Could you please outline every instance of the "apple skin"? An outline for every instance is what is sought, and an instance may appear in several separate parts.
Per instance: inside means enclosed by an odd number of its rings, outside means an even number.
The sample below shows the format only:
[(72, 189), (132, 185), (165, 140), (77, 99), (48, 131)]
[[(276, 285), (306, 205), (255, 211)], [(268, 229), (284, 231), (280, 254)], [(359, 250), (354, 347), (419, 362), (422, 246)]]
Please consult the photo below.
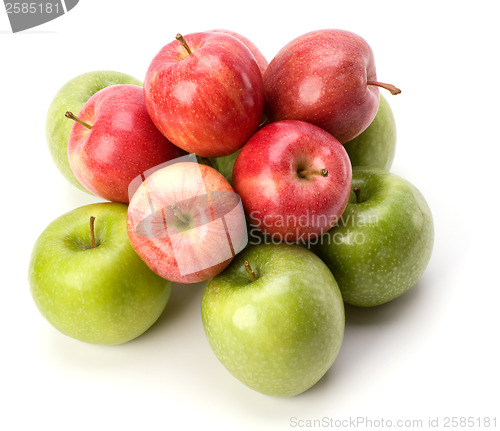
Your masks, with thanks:
[[(240, 149), (235, 152), (226, 156), (218, 157), (209, 159), (210, 165), (219, 171), (228, 181), (233, 186), (232, 177), (235, 162), (238, 155), (241, 150)], [(261, 121), (259, 128), (259, 130), (269, 124), (270, 124), (269, 120), (264, 116)]]
[(366, 129), (375, 117), (379, 103), (379, 88), (374, 85), (367, 85), (367, 81), (377, 81), (373, 52), (367, 42), (356, 34), (347, 31), (326, 29), (310, 32), (296, 38), (283, 47), (271, 61), (263, 77), (265, 96), (265, 113), (271, 121), (291, 119), (306, 121), (321, 127), (333, 135), (342, 143), (352, 140)]
[(369, 307), (384, 304), (398, 297), (410, 289), (422, 275), (430, 259), (433, 247), (434, 233), (432, 214), (423, 196), (415, 186), (398, 176), (378, 168), (357, 167), (353, 169), (353, 187), (360, 187), (362, 203), (357, 203), (353, 194), (338, 224), (318, 240), (317, 244), (310, 247), (328, 265), (339, 285), (345, 302), (354, 306)]
[(106, 87), (92, 96), (82, 108), (79, 114), (81, 120), (92, 126), (91, 130), (74, 121), (68, 144), (68, 154), (70, 166), (76, 177), (90, 192), (110, 201), (129, 203), (129, 185), (132, 180), (151, 168), (186, 154), (185, 152), (175, 146), (162, 135), (152, 122), (146, 109), (142, 87), (128, 84)]
[(260, 70), (251, 52), (244, 44), (234, 37), (220, 32), (205, 32), (186, 35), (184, 38), (192, 53), (188, 54), (182, 43), (176, 40), (164, 46), (152, 61), (148, 69), (144, 84), (144, 92), (148, 111), (153, 121), (158, 128), (171, 142), (188, 152), (204, 157), (217, 157), (231, 154), (244, 145), (259, 126), (263, 110), (263, 85)]
[[(33, 248), (29, 266), (29, 280), (32, 297), (41, 314), (58, 330), (68, 336), (89, 343), (111, 345), (124, 343), (141, 335), (154, 323), (163, 312), (171, 293), (171, 283), (154, 274), (138, 256), (130, 245), (127, 234), (126, 219), (127, 208), (125, 204), (107, 202), (87, 205), (73, 210), (54, 220), (40, 235)], [(90, 234), (90, 216), (95, 216), (95, 229), (96, 247), (91, 249)]]
[(46, 118), (46, 136), (48, 148), (56, 166), (65, 178), (76, 187), (83, 191), (89, 192), (75, 177), (70, 167), (68, 159), (68, 145), (69, 137), (73, 123), (65, 117), (65, 112), (70, 111), (78, 115), (81, 109), (90, 97), (100, 90), (111, 85), (126, 84), (142, 85), (142, 82), (131, 76), (120, 72), (104, 70), (102, 71), (93, 71), (82, 74), (68, 81), (56, 94), (49, 107)]
[(223, 33), (228, 34), (236, 38), (240, 41), (250, 50), (256, 61), (258, 65), (262, 75), (263, 75), (269, 63), (267, 59), (256, 45), (246, 37), (236, 32), (230, 30), (224, 29), (217, 29), (213, 30), (210, 30), (210, 32), (219, 32)]
[[(226, 179), (215, 169), (205, 165), (189, 162), (178, 162), (162, 168), (148, 176), (132, 197), (128, 211), (128, 233), (132, 246), (138, 254), (155, 273), (171, 281), (181, 283), (194, 283), (207, 280), (219, 273), (228, 266), (234, 256), (229, 247), (226, 232), (230, 232), (234, 253), (240, 251), (246, 244), (246, 227), (243, 209), (225, 215), (225, 223), (231, 227), (226, 230), (218, 224), (210, 222), (219, 220), (217, 213), (224, 213), (225, 205), (230, 210), (239, 199)], [(178, 210), (188, 223), (184, 224), (173, 215), (170, 207), (173, 203), (178, 205)], [(204, 203), (196, 200), (210, 193), (211, 202)], [(224, 195), (216, 207), (214, 200), (217, 193)], [(216, 256), (215, 262), (206, 256)], [(188, 265), (183, 258), (189, 260)]]
[[(207, 339), (216, 356), (229, 372), (247, 386), (261, 393), (274, 396), (289, 397), (297, 395), (312, 387), (330, 368), (338, 355), (343, 339), (345, 318), (343, 301), (337, 283), (326, 265), (310, 251), (299, 246), (281, 243), (248, 247), (238, 255), (226, 270), (208, 282), (202, 298), (202, 320)], [(244, 266), (244, 261), (248, 261), (257, 278), (252, 282)]]
[(211, 165), (222, 174), (231, 185), (233, 185), (232, 178), (234, 166), (238, 155), (241, 150), (241, 148), (235, 152), (226, 156), (219, 157), (215, 158), (211, 158), (210, 161)]
[[(245, 210), (253, 225), (265, 233), (288, 242), (306, 241), (324, 233), (338, 221), (349, 199), (351, 183), (351, 164), (344, 147), (332, 136), (320, 128), (309, 123), (293, 120), (286, 120), (269, 124), (258, 131), (241, 150), (235, 162), (232, 179), (235, 191), (240, 195)], [(324, 168), (328, 170), (328, 176), (311, 175), (301, 178), (298, 173), (299, 170), (320, 170)]]
[(381, 93), (379, 108), (374, 120), (367, 129), (354, 139), (344, 144), (353, 166), (368, 166), (375, 167), (387, 170), (391, 168), (395, 155), (397, 139), (397, 133), (394, 115), (386, 98)]

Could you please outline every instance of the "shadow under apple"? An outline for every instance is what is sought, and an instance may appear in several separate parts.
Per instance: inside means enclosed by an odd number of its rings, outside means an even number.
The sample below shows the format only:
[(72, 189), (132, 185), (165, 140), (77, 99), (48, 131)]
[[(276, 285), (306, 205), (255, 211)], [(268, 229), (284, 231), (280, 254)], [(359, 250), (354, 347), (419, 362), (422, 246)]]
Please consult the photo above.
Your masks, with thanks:
[(425, 281), (421, 279), (410, 289), (402, 295), (387, 303), (372, 307), (361, 307), (345, 304), (346, 326), (353, 325), (368, 326), (372, 327), (375, 325), (379, 326), (388, 324), (399, 319), (404, 319), (407, 314), (411, 312), (411, 310), (420, 307), (417, 303), (421, 301), (425, 287)]
[(172, 287), (172, 292), (164, 311), (157, 321), (139, 338), (146, 338), (151, 335), (155, 335), (156, 332), (161, 331), (164, 326), (172, 324), (174, 321), (179, 319), (187, 313), (191, 313), (190, 309), (194, 306), (199, 311), (201, 300), (206, 283), (207, 282), (197, 282), (199, 283), (186, 284), (174, 283)]

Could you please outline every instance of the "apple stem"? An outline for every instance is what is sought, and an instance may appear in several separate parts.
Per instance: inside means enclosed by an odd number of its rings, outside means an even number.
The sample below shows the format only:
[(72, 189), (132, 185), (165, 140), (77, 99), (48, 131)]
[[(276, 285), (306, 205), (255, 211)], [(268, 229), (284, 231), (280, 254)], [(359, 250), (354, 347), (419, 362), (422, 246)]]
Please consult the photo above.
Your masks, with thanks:
[(385, 89), (391, 92), (392, 95), (396, 95), (401, 93), (401, 90), (393, 85), (391, 84), (383, 83), (375, 81), (367, 81), (367, 85), (374, 85)]
[(73, 114), (72, 112), (68, 111), (65, 113), (65, 117), (66, 117), (72, 120), (89, 129), (90, 131), (92, 128), (92, 126), (86, 123)]
[(298, 175), (303, 178), (307, 176), (314, 175), (318, 175), (323, 177), (327, 177), (328, 175), (328, 170), (324, 168), (318, 171), (316, 170), (301, 170), (297, 171)]
[(182, 35), (179, 32), (176, 36), (176, 38), (183, 46), (186, 50), (188, 54), (189, 55), (193, 54), (189, 46)]
[(91, 244), (91, 248), (96, 248), (96, 245), (94, 227), (95, 218), (96, 217), (92, 216), (90, 218), (90, 234)]
[(188, 222), (188, 221), (178, 209), (178, 207), (176, 203), (174, 203), (170, 205), (170, 209), (171, 209), (176, 218), (184, 224), (187, 224)]
[(360, 187), (355, 187), (354, 189), (354, 193), (356, 197), (356, 203), (358, 204), (363, 202), (361, 198), (361, 194)]
[(248, 261), (245, 261), (244, 264), (245, 268), (248, 273), (251, 280), (253, 282), (257, 280), (257, 278)]

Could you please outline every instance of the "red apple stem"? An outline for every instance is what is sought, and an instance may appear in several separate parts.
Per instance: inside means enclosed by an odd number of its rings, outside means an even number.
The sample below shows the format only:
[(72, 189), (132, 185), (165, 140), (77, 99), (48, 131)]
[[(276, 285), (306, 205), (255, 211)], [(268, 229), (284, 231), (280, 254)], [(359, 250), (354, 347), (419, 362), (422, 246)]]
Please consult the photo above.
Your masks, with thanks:
[(358, 204), (363, 202), (361, 198), (361, 194), (360, 187), (355, 187), (354, 189), (354, 193), (356, 197), (356, 203)]
[(322, 176), (323, 177), (327, 177), (328, 175), (328, 170), (324, 168), (320, 170), (298, 170), (297, 172), (299, 176), (303, 178), (307, 176), (316, 175)]
[(193, 54), (189, 46), (182, 35), (179, 32), (176, 36), (176, 38), (183, 46), (186, 50), (188, 54), (189, 55)]
[(401, 93), (401, 90), (393, 85), (391, 84), (383, 83), (376, 81), (367, 81), (367, 85), (374, 85), (385, 89), (391, 92), (392, 95), (396, 95)]
[(85, 122), (80, 119), (71, 112), (69, 111), (67, 111), (64, 116), (72, 120), (89, 129), (90, 131), (92, 128), (92, 126)]
[(180, 212), (176, 203), (174, 203), (170, 205), (170, 209), (171, 209), (174, 215), (180, 222), (184, 224), (188, 224), (188, 221), (181, 212)]
[(90, 218), (90, 234), (91, 244), (91, 248), (95, 248), (96, 247), (95, 234), (94, 228), (95, 218), (96, 217), (92, 216)]
[(249, 275), (250, 278), (252, 282), (256, 281), (257, 279), (257, 278), (248, 261), (245, 261), (244, 264), (246, 270)]

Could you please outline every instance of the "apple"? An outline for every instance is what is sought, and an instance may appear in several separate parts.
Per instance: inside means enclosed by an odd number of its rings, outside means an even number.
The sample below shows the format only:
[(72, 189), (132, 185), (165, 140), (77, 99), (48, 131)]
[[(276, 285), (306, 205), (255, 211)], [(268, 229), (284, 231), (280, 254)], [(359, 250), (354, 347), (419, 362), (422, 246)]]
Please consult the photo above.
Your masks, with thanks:
[(310, 246), (328, 266), (339, 284), (345, 302), (354, 306), (369, 307), (386, 303), (398, 297), (410, 289), (422, 275), (430, 259), (433, 246), (434, 234), (432, 214), (424, 198), (417, 188), (403, 178), (379, 168), (355, 167), (353, 171), (353, 190), (350, 201), (337, 225)]
[(210, 161), (211, 165), (222, 174), (231, 185), (233, 184), (232, 179), (233, 170), (237, 157), (241, 150), (241, 148), (235, 152), (226, 156), (219, 157), (215, 158), (211, 158)]
[[(208, 159), (209, 165), (213, 167), (219, 171), (228, 181), (232, 186), (232, 176), (235, 162), (238, 155), (241, 150), (242, 149), (238, 149), (237, 151), (231, 154), (224, 156), (213, 158)], [(268, 119), (263, 116), (261, 123), (259, 127), (259, 131), (263, 127), (270, 123)]]
[(351, 183), (351, 166), (347, 153), (339, 141), (319, 127), (305, 122), (293, 120), (286, 120), (269, 124), (258, 131), (241, 150), (235, 162), (233, 173), (233, 184), (253, 225), (273, 237), (287, 242), (306, 241), (324, 233), (337, 222), (345, 207), (349, 198)]
[(83, 106), (77, 118), (70, 111), (65, 115), (75, 121), (69, 138), (68, 153), (70, 166), (76, 177), (89, 191), (103, 198), (111, 201), (129, 203), (129, 185), (132, 180), (147, 170), (164, 162), (181, 156), (186, 153), (175, 146), (162, 135), (150, 119), (145, 104), (142, 87), (134, 85), (123, 84), (106, 87), (94, 94)]
[(41, 314), (59, 331), (66, 335), (88, 343), (111, 345), (124, 343), (137, 337), (146, 331), (162, 314), (171, 293), (171, 283), (152, 272), (133, 250), (128, 240), (126, 221), (127, 208), (125, 204), (107, 202), (87, 205), (73, 210), (54, 220), (40, 235), (33, 248), (29, 266), (29, 280), (32, 297)]
[(265, 96), (265, 113), (271, 121), (292, 119), (306, 121), (321, 127), (333, 135), (342, 143), (352, 140), (366, 129), (375, 117), (379, 104), (379, 87), (386, 88), (396, 95), (401, 91), (392, 85), (381, 83), (377, 81), (373, 52), (367, 42), (357, 34), (342, 30), (327, 29), (310, 32), (296, 38), (283, 47), (272, 60), (263, 76)]
[(80, 110), (90, 97), (100, 90), (111, 85), (122, 84), (128, 84), (143, 85), (140, 81), (130, 75), (119, 72), (106, 70), (102, 71), (93, 71), (82, 74), (68, 81), (57, 93), (50, 104), (46, 118), (46, 137), (49, 150), (54, 161), (57, 167), (66, 179), (72, 184), (83, 191), (88, 191), (75, 177), (69, 165), (67, 148), (72, 124), (64, 116), (67, 111), (73, 112), (73, 114), (78, 115)]
[(330, 368), (336, 359), (342, 343), (345, 323), (343, 302), (337, 283), (326, 265), (310, 251), (298, 245), (283, 244), (265, 244), (247, 248), (237, 256), (226, 270), (208, 282), (202, 298), (202, 320), (207, 339), (216, 356), (231, 374), (247, 386), (263, 394), (286, 397), (298, 395), (313, 386)]
[(144, 93), (149, 114), (157, 127), (171, 142), (186, 151), (204, 157), (217, 157), (231, 154), (241, 147), (257, 129), (261, 120), (263, 104), (263, 85), (260, 70), (252, 54), (244, 44), (234, 37), (220, 32), (192, 33), (184, 37), (177, 35), (177, 39), (163, 47), (149, 65), (144, 84)]
[(193, 283), (207, 280), (222, 271), (246, 244), (247, 238), (244, 212), (239, 198), (225, 178), (215, 168), (189, 161), (180, 161), (163, 167), (148, 175), (144, 182), (138, 187), (130, 202), (128, 213), (128, 232), (132, 246), (138, 254), (154, 272), (171, 281), (182, 283)]
[(397, 138), (396, 125), (393, 113), (386, 98), (380, 95), (380, 101), (379, 108), (374, 120), (366, 130), (352, 140), (344, 144), (353, 166), (370, 166), (379, 168), (389, 170), (392, 164), (395, 154)]
[(264, 73), (269, 63), (266, 58), (260, 50), (254, 43), (244, 36), (236, 32), (230, 30), (224, 29), (217, 29), (209, 31), (213, 32), (220, 32), (228, 34), (236, 38), (244, 44), (250, 51), (254, 57), (260, 70), (262, 75)]

